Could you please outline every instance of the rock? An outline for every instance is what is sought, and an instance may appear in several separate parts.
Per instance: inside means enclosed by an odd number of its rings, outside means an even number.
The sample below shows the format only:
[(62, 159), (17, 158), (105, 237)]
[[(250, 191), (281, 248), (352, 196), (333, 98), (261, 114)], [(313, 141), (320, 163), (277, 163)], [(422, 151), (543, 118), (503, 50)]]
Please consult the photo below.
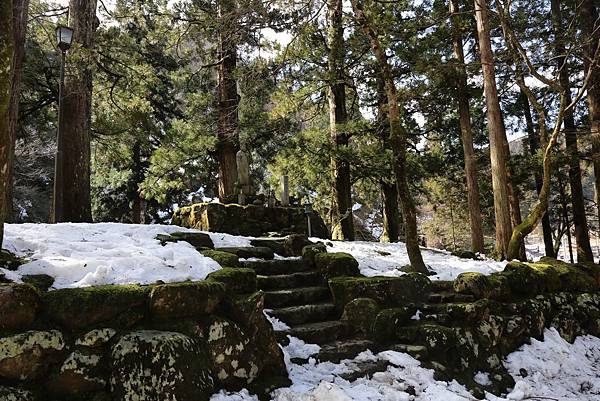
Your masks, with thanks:
[(27, 390), (4, 386), (0, 385), (0, 400), (5, 401), (35, 401), (36, 397), (31, 392)]
[(315, 264), (315, 258), (317, 254), (322, 253), (327, 253), (326, 245), (321, 242), (318, 243), (307, 245), (302, 249), (302, 258), (308, 261), (312, 264)]
[(31, 331), (7, 337), (0, 338), (0, 377), (13, 380), (31, 380), (36, 379), (44, 375), (49, 365), (57, 359), (60, 355), (65, 347), (65, 343), (62, 334), (58, 331), (53, 330), (49, 331)]
[(53, 277), (46, 274), (37, 274), (33, 275), (22, 275), (22, 281), (33, 286), (37, 288), (41, 291), (46, 291), (53, 285), (54, 281)]
[(221, 318), (215, 318), (208, 327), (205, 334), (212, 366), (213, 377), (229, 390), (238, 390), (251, 383), (259, 376), (261, 367), (263, 361), (258, 359), (253, 353), (251, 340), (237, 324), (232, 321)]
[(239, 294), (248, 293), (252, 293), (257, 291), (257, 276), (254, 269), (244, 268), (223, 268), (208, 275), (207, 279), (225, 284), (226, 292)]
[(284, 237), (284, 247), (285, 253), (283, 256), (291, 257), (292, 256), (301, 256), (303, 248), (308, 245), (311, 245), (312, 243), (307, 237), (306, 235), (302, 234), (292, 234)]
[(456, 256), (460, 258), (468, 259), (479, 260), (476, 253), (472, 251), (466, 250), (456, 250), (452, 252), (451, 251), (451, 255)]
[(392, 342), (397, 339), (398, 328), (408, 325), (411, 321), (411, 317), (416, 313), (416, 307), (399, 307), (397, 308), (392, 308), (384, 309), (375, 315), (372, 327), (372, 333), (379, 342), (385, 343)]
[(315, 264), (317, 268), (326, 279), (343, 276), (360, 276), (360, 272), (358, 268), (358, 263), (352, 255), (343, 252), (331, 253), (315, 253)]
[(345, 322), (356, 332), (369, 336), (372, 332), (373, 324), (376, 318), (380, 308), (375, 300), (368, 298), (357, 298), (345, 305), (341, 320)]
[(396, 277), (337, 277), (329, 280), (329, 284), (336, 306), (341, 310), (347, 303), (356, 298), (370, 298), (376, 301), (380, 306), (402, 306), (411, 303), (421, 303), (426, 301), (429, 297), (431, 286), (431, 281), (424, 275), (417, 273), (411, 273)]
[(193, 246), (197, 248), (214, 248), (214, 244), (211, 238), (208, 234), (199, 232), (174, 232), (169, 235), (177, 241), (184, 241), (189, 243)]
[(82, 336), (78, 338), (75, 342), (76, 345), (80, 345), (90, 347), (99, 347), (104, 345), (112, 339), (115, 335), (117, 333), (116, 330), (109, 328), (103, 328), (99, 329), (95, 329), (88, 332)]
[(458, 275), (453, 284), (454, 291), (460, 294), (466, 294), (473, 295), (478, 298), (485, 298), (488, 294), (491, 286), (488, 277), (482, 273), (474, 272), (466, 272)]
[(23, 259), (18, 257), (6, 250), (0, 248), (0, 267), (10, 270), (14, 271), (18, 269), (20, 265), (21, 265), (27, 262)]
[(106, 384), (106, 380), (101, 374), (101, 362), (102, 358), (101, 354), (89, 351), (77, 350), (72, 352), (62, 364), (58, 373), (50, 377), (46, 388), (52, 393), (63, 396), (72, 397), (81, 396), (92, 392), (104, 390)]
[(150, 293), (149, 301), (151, 314), (154, 318), (163, 319), (175, 319), (185, 317), (198, 316), (213, 313), (217, 308), (223, 299), (225, 292), (225, 284), (210, 280), (204, 280), (206, 281), (174, 283), (155, 286)]
[(239, 257), (233, 253), (225, 252), (217, 250), (201, 250), (201, 254), (214, 260), (218, 263), (223, 267), (241, 267), (241, 263), (239, 261)]
[(250, 241), (251, 245), (255, 247), (266, 247), (271, 249), (275, 253), (279, 255), (285, 255), (286, 251), (284, 245), (284, 238), (255, 238)]
[(257, 246), (259, 247), (251, 246), (249, 247), (222, 247), (215, 249), (218, 251), (227, 252), (236, 255), (240, 258), (251, 258), (270, 259), (274, 259), (274, 252), (271, 248), (267, 247)]
[(206, 353), (197, 342), (180, 333), (163, 331), (143, 330), (129, 333), (121, 338), (112, 348), (111, 353), (112, 361), (110, 383), (113, 399), (123, 401), (156, 400), (184, 400), (207, 401), (213, 392), (213, 380), (210, 373), (210, 363)]
[(146, 300), (149, 288), (138, 285), (104, 285), (51, 291), (44, 294), (44, 313), (49, 320), (54, 321), (72, 330), (102, 326), (115, 328), (130, 327), (143, 319), (145, 314)]
[(29, 328), (34, 320), (39, 309), (40, 299), (38, 292), (31, 285), (15, 284), (11, 284), (5, 285), (0, 285), (0, 329), (5, 330), (16, 330)]

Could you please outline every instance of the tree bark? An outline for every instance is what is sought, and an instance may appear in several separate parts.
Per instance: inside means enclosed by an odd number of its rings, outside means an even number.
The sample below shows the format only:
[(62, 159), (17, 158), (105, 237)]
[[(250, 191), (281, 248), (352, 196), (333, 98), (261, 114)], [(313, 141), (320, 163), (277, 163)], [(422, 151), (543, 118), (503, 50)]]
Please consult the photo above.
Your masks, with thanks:
[[(385, 243), (398, 241), (400, 237), (400, 215), (398, 201), (398, 190), (395, 178), (387, 179), (383, 177), (380, 180), (380, 186), (382, 195), (383, 213), (383, 232), (380, 241)], [(378, 131), (382, 144), (383, 150), (391, 150), (389, 130), (389, 120), (387, 114), (387, 97), (385, 91), (385, 84), (381, 75), (376, 70), (377, 80), (377, 90), (378, 112), (377, 119)]]
[[(593, 256), (589, 238), (587, 218), (585, 212), (585, 206), (581, 178), (581, 174), (577, 138), (577, 133), (572, 108), (565, 113), (564, 122), (565, 142), (567, 151), (569, 158), (569, 179), (571, 190), (571, 197), (575, 230), (577, 245), (577, 258), (578, 262), (589, 261), (593, 261)], [(567, 104), (571, 103), (569, 75), (563, 40), (562, 19), (559, 0), (551, 0), (551, 8), (553, 27), (555, 35), (555, 44), (556, 60), (559, 70), (559, 81), (565, 97)]]
[(142, 220), (141, 217), (141, 200), (139, 190), (139, 185), (143, 179), (143, 175), (141, 159), (141, 147), (139, 141), (135, 141), (133, 148), (133, 164), (134, 184), (131, 192), (132, 200), (131, 218), (133, 224), (140, 224)]
[(9, 128), (10, 136), (8, 145), (9, 147), (9, 153), (8, 174), (4, 177), (7, 181), (5, 184), (6, 191), (4, 200), (5, 204), (5, 221), (10, 222), (14, 221), (13, 199), (13, 177), (14, 153), (19, 111), (20, 91), (22, 71), (25, 49), (25, 43), (28, 13), (29, 0), (13, 0), (13, 30), (14, 44), (13, 75), (10, 104), (9, 109)]
[[(512, 177), (514, 177), (514, 172), (511, 166), (507, 163), (508, 195), (509, 193), (510, 211), (511, 221), (512, 227), (518, 227), (523, 222), (521, 214), (519, 197), (520, 197), (517, 185), (512, 182)], [(521, 238), (519, 246), (518, 259), (522, 261), (526, 261), (526, 253), (525, 249), (524, 238)], [(504, 141), (504, 150), (506, 155), (510, 156), (510, 150), (506, 135)]]
[[(535, 129), (529, 102), (526, 95), (521, 90), (520, 97), (525, 117), (527, 129), (530, 154), (534, 158), (536, 157), (540, 147), (539, 135)], [(545, 255), (551, 257), (556, 257), (556, 253), (554, 250), (552, 235), (552, 230), (548, 211), (547, 210), (542, 219), (542, 226), (545, 251)], [(534, 173), (535, 182), (537, 195), (539, 196), (542, 188), (542, 178), (540, 169), (536, 169)]]
[(13, 31), (13, 18), (12, 3), (9, 1), (4, 1), (0, 3), (0, 248), (2, 247), (3, 239), (4, 220), (6, 213), (5, 206), (6, 184), (9, 180), (9, 162), (11, 158), (10, 151), (10, 125), (9, 121), (14, 59), (14, 53), (15, 47)]
[(510, 204), (508, 191), (507, 160), (508, 156), (505, 151), (504, 142), (506, 138), (505, 129), (496, 86), (494, 64), (494, 58), (491, 46), (487, 4), (485, 0), (474, 0), (481, 61), (484, 81), (484, 92), (486, 100), (492, 174), (496, 232), (496, 254), (500, 259), (506, 258), (512, 231), (510, 211)]
[(397, 182), (399, 199), (402, 207), (405, 228), (407, 252), (413, 270), (425, 274), (429, 274), (422, 257), (419, 246), (415, 205), (409, 190), (406, 167), (407, 134), (401, 123), (398, 102), (397, 91), (389, 62), (375, 31), (371, 16), (367, 14), (359, 0), (351, 0), (352, 5), (356, 19), (361, 26), (369, 40), (385, 84), (388, 106), (388, 114), (390, 129), (390, 142), (393, 152), (393, 167)]
[(90, 155), (92, 88), (93, 76), (89, 66), (93, 65), (92, 56), (95, 32), (98, 25), (98, 20), (96, 16), (96, 0), (71, 0), (69, 6), (69, 25), (74, 29), (72, 53), (76, 53), (81, 59), (69, 68), (66, 76), (59, 121), (61, 126), (62, 138), (59, 138), (59, 152), (63, 156), (59, 158), (62, 175), (62, 179), (57, 182), (57, 190), (61, 193), (56, 197), (61, 205), (55, 206), (63, 212), (54, 217), (56, 222), (91, 222), (90, 177)]
[(237, 48), (235, 38), (235, 33), (231, 31), (235, 23), (235, 3), (231, 0), (220, 0), (218, 12), (220, 21), (218, 58), (220, 62), (218, 69), (219, 90), (218, 113), (218, 142), (216, 151), (219, 165), (219, 178), (218, 189), (220, 201), (224, 203), (237, 202), (237, 173), (236, 154), (239, 149), (239, 122), (238, 111), (239, 99), (237, 89), (237, 82), (234, 75), (237, 63)]
[(345, 130), (345, 125), (348, 119), (346, 101), (344, 65), (345, 49), (343, 34), (342, 15), (342, 0), (328, 0), (328, 32), (327, 39), (329, 50), (328, 61), (329, 75), (328, 90), (330, 138), (333, 149), (333, 155), (331, 159), (331, 169), (333, 182), (332, 191), (332, 206), (331, 210), (332, 224), (332, 239), (353, 241), (355, 237), (353, 221), (350, 170), (350, 163), (339, 153), (348, 147), (349, 136)]
[(595, 180), (596, 198), (597, 206), (598, 220), (600, 225), (600, 22), (598, 8), (594, 4), (593, 0), (582, 0), (580, 8), (580, 23), (584, 41), (584, 67), (586, 74), (592, 69), (587, 95), (587, 99), (589, 114), (590, 128), (592, 147), (592, 156)]
[(477, 179), (477, 166), (473, 143), (468, 90), (462, 38), (458, 17), (459, 7), (457, 0), (449, 0), (449, 9), (451, 16), (453, 35), (453, 42), (454, 56), (456, 60), (456, 79), (457, 99), (462, 143), (463, 147), (465, 170), (465, 174), (467, 185), (471, 240), (471, 247), (473, 251), (483, 253), (484, 249), (484, 241), (480, 206), (479, 191), (479, 187)]

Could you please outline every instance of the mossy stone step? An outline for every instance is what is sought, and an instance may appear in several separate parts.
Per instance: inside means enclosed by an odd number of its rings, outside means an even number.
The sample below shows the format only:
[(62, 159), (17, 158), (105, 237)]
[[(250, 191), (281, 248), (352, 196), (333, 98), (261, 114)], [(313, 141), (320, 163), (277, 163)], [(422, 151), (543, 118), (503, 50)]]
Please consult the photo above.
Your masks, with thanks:
[(228, 252), (236, 255), (240, 258), (250, 258), (269, 259), (269, 260), (274, 258), (274, 253), (272, 249), (267, 247), (257, 247), (251, 246), (249, 247), (220, 247), (215, 249), (218, 251)]
[(323, 344), (333, 342), (339, 338), (344, 329), (344, 325), (341, 321), (329, 321), (314, 323), (310, 323), (296, 326), (286, 331), (286, 334), (299, 338), (304, 341), (310, 343)]
[(325, 321), (335, 317), (336, 310), (334, 303), (322, 303), (320, 304), (310, 304), (276, 309), (272, 310), (271, 314), (285, 323), (289, 325), (294, 325), (313, 322)]
[(375, 343), (369, 340), (361, 339), (351, 339), (347, 340), (340, 340), (325, 344), (322, 345), (320, 352), (316, 355), (316, 359), (320, 362), (329, 362), (338, 363), (344, 359), (353, 359), (360, 353), (369, 349), (374, 352), (376, 352), (377, 346)]
[(260, 289), (264, 291), (286, 289), (310, 286), (316, 286), (324, 284), (320, 273), (316, 271), (306, 271), (308, 272), (303, 272), (281, 275), (272, 275), (268, 276), (262, 275), (257, 276), (259, 290)]
[(428, 302), (434, 304), (446, 303), (469, 302), (475, 302), (475, 297), (471, 295), (460, 294), (450, 291), (439, 292), (431, 293), (428, 298)]
[(246, 261), (241, 261), (244, 267), (253, 268), (258, 275), (279, 275), (310, 271), (314, 268), (306, 261), (302, 259), (276, 259), (274, 260)]
[(300, 288), (274, 291), (265, 291), (265, 307), (270, 309), (281, 308), (291, 306), (303, 305), (331, 299), (329, 288), (325, 287), (304, 287)]
[(453, 281), (435, 280), (431, 282), (431, 291), (435, 293), (440, 292), (444, 292), (453, 291)]

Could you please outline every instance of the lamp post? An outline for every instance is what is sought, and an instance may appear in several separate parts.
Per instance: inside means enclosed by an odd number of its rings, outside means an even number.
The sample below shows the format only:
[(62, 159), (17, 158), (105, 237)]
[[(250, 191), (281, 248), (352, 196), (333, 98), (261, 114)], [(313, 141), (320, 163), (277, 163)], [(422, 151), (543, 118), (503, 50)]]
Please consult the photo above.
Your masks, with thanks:
[(63, 130), (64, 118), (62, 109), (63, 103), (64, 82), (65, 78), (65, 63), (66, 51), (71, 47), (73, 36), (73, 29), (66, 26), (57, 26), (56, 33), (57, 46), (61, 51), (59, 91), (58, 114), (57, 145), (55, 160), (55, 166), (53, 196), (53, 217), (54, 223), (63, 222), (63, 193), (64, 189), (63, 180), (63, 143), (64, 145)]
[(304, 213), (306, 214), (307, 218), (307, 225), (308, 237), (312, 237), (311, 228), (311, 215), (313, 211), (313, 209), (312, 204), (308, 201), (307, 201), (304, 206)]

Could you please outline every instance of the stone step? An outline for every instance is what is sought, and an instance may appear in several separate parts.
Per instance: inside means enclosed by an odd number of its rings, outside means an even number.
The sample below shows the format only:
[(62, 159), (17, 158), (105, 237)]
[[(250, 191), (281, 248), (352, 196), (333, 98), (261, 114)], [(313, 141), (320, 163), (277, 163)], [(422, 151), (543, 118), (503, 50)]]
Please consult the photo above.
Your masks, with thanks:
[(321, 301), (326, 301), (331, 299), (329, 287), (316, 286), (314, 287), (305, 287), (273, 291), (265, 291), (265, 307), (269, 309), (283, 308), (293, 306), (304, 305), (314, 303)]
[(295, 326), (285, 332), (290, 335), (299, 338), (308, 343), (324, 344), (332, 342), (338, 339), (345, 328), (343, 323), (337, 320), (333, 321), (328, 321), (315, 323), (311, 323)]
[(390, 350), (409, 354), (410, 355), (417, 359), (425, 358), (428, 354), (428, 350), (427, 347), (421, 345), (403, 344), (395, 344), (389, 347)]
[(453, 292), (445, 291), (443, 292), (439, 292), (431, 293), (428, 298), (428, 302), (433, 304), (448, 303), (473, 302), (475, 300), (472, 295), (458, 294)]
[(268, 276), (262, 275), (257, 275), (258, 288), (264, 291), (287, 289), (301, 287), (322, 285), (324, 282), (319, 272), (315, 271), (306, 271), (308, 272), (303, 272), (281, 275), (272, 275)]
[(274, 258), (274, 253), (272, 249), (267, 247), (258, 247), (251, 246), (247, 247), (224, 247), (216, 248), (216, 250), (221, 251), (232, 253), (236, 255), (240, 258), (250, 258), (269, 259), (269, 260)]
[(272, 310), (271, 315), (289, 325), (296, 325), (306, 323), (325, 321), (335, 317), (336, 311), (334, 303), (322, 303), (320, 304), (310, 304), (276, 309)]
[(273, 260), (247, 261), (241, 261), (242, 265), (245, 267), (254, 269), (258, 275), (283, 275), (301, 272), (311, 271), (313, 268), (308, 262), (302, 259), (275, 259)]
[(321, 351), (314, 357), (320, 362), (325, 362), (327, 361), (337, 363), (344, 359), (353, 359), (360, 353), (368, 349), (375, 352), (377, 347), (375, 343), (369, 340), (359, 339), (352, 339), (348, 340), (338, 340), (321, 346)]
[(431, 282), (431, 291), (434, 292), (453, 291), (453, 281), (435, 280)]
[(374, 374), (380, 372), (385, 372), (392, 364), (388, 361), (379, 359), (374, 361), (365, 361), (357, 363), (357, 368), (350, 372), (339, 374), (339, 377), (350, 382), (353, 382), (363, 377), (371, 379)]

